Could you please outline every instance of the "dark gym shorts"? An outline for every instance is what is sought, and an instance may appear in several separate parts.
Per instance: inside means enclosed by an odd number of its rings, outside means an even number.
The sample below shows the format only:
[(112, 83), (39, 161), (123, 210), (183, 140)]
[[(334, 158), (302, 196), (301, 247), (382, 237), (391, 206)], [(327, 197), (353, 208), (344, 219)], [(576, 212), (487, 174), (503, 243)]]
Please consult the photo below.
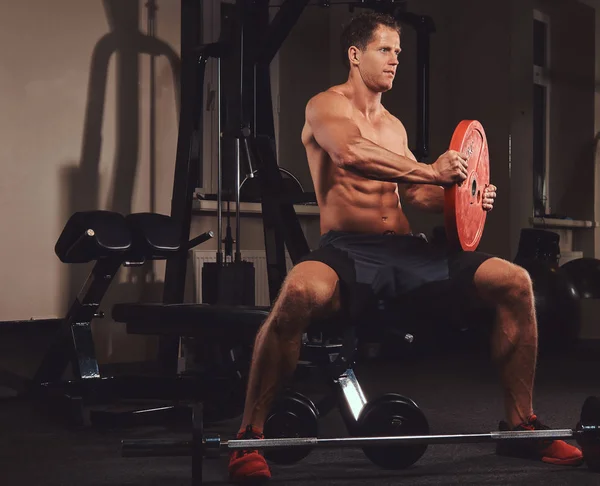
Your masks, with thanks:
[(361, 314), (365, 306), (384, 302), (393, 304), (399, 310), (419, 307), (422, 311), (427, 306), (441, 305), (441, 297), (447, 303), (449, 298), (459, 306), (467, 299), (474, 298), (474, 274), (481, 264), (493, 256), (480, 252), (451, 251), (431, 244), (421, 235), (371, 234), (331, 231), (321, 236), (318, 247), (301, 261), (319, 261), (331, 267), (338, 275), (340, 282), (341, 305), (347, 317), (353, 318)]

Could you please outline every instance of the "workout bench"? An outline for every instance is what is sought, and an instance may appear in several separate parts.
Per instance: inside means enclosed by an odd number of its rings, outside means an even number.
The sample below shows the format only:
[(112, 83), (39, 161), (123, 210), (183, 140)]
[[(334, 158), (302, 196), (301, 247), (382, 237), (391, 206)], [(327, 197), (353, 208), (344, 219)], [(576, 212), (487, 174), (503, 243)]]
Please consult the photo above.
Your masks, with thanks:
[[(140, 213), (124, 216), (115, 212), (98, 210), (74, 213), (67, 222), (55, 246), (55, 252), (63, 263), (72, 264), (96, 262), (90, 274), (62, 322), (54, 342), (40, 364), (29, 393), (60, 414), (72, 425), (82, 425), (84, 421), (84, 405), (110, 402), (117, 398), (177, 400), (187, 398), (195, 399), (201, 396), (197, 380), (181, 376), (136, 376), (102, 377), (96, 357), (91, 327), (91, 321), (105, 316), (100, 310), (101, 301), (121, 266), (138, 266), (147, 261), (167, 258), (179, 252), (185, 252), (211, 238), (213, 233), (205, 233), (183, 245), (179, 243), (176, 225), (169, 216), (151, 213)], [(104, 425), (125, 425), (167, 413), (179, 412), (177, 407), (164, 407), (151, 414), (90, 413), (91, 422)], [(62, 377), (70, 363), (73, 380), (63, 382)]]
[[(32, 394), (61, 414), (73, 425), (84, 424), (84, 406), (110, 402), (120, 399), (146, 399), (171, 401), (176, 404), (147, 410), (120, 411), (90, 411), (90, 420), (96, 426), (124, 426), (153, 422), (181, 414), (189, 415), (189, 407), (176, 405), (187, 401), (206, 400), (205, 411), (210, 403), (227, 401), (235, 408), (243, 405), (244, 382), (229, 376), (202, 376), (184, 373), (168, 376), (102, 376), (95, 353), (91, 322), (104, 316), (100, 308), (103, 297), (121, 266), (137, 266), (151, 260), (165, 259), (182, 251), (187, 251), (212, 237), (212, 233), (205, 233), (183, 245), (178, 243), (176, 226), (169, 216), (150, 213), (139, 213), (126, 216), (110, 211), (90, 211), (74, 213), (66, 224), (55, 246), (55, 252), (62, 262), (70, 264), (97, 262), (62, 322), (54, 343), (44, 358), (33, 380)], [(259, 327), (268, 315), (268, 307), (225, 306), (199, 304), (123, 303), (113, 306), (112, 315), (115, 321), (126, 323), (128, 333), (196, 338), (229, 349), (251, 347)], [(323, 329), (330, 333), (342, 328), (341, 323), (316, 323), (304, 340), (301, 361), (311, 366), (327, 366), (330, 381), (341, 386), (346, 406), (355, 411), (364, 406), (364, 396), (352, 370), (356, 346), (355, 329), (351, 327), (332, 339), (319, 340), (312, 337)], [(317, 415), (325, 415), (336, 403), (330, 397), (317, 406)], [(70, 363), (73, 377), (71, 381), (63, 381), (62, 376)]]

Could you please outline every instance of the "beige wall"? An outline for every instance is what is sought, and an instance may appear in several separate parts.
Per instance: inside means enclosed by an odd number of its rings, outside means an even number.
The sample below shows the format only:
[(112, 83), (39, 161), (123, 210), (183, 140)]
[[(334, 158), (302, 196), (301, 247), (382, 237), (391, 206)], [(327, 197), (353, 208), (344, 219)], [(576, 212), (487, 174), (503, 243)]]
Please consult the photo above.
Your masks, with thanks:
[[(177, 128), (177, 118), (173, 77), (168, 63), (163, 57), (156, 60), (156, 166), (152, 175), (149, 165), (149, 55), (136, 56), (136, 27), (145, 32), (146, 12), (143, 0), (120, 0), (112, 2), (122, 35), (111, 37), (119, 47), (118, 54), (112, 54), (112, 44), (105, 42), (112, 28), (102, 1), (58, 0), (54, 2), (33, 0), (7, 4), (0, 19), (0, 91), (3, 95), (0, 119), (0, 147), (3, 172), (0, 181), (0, 217), (3, 227), (0, 249), (2, 259), (0, 285), (0, 321), (63, 316), (83, 282), (90, 267), (62, 264), (54, 254), (54, 245), (68, 217), (77, 210), (110, 209), (124, 212), (151, 210), (169, 213)], [(113, 324), (108, 319), (94, 326), (100, 360), (135, 360), (145, 353), (145, 339), (137, 346), (128, 346), (137, 339), (123, 336), (122, 326)], [(160, 0), (157, 18), (158, 38), (173, 49), (179, 49), (179, 2)], [(109, 314), (111, 302), (140, 299), (141, 289), (135, 282), (141, 272), (122, 270), (102, 306)], [(92, 53), (108, 58), (109, 62), (92, 71)], [(106, 75), (106, 93), (93, 87)], [(150, 192), (151, 175), (155, 178), (155, 192)]]

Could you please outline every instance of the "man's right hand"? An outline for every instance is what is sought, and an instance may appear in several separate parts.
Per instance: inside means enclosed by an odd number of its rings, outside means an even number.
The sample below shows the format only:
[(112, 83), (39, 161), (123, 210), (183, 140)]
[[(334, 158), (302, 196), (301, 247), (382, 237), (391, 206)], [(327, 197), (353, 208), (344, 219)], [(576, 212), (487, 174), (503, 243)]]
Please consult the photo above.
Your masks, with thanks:
[(468, 175), (467, 168), (468, 170), (467, 155), (453, 150), (449, 150), (440, 156), (432, 165), (436, 179), (435, 183), (444, 186), (449, 186), (464, 181)]

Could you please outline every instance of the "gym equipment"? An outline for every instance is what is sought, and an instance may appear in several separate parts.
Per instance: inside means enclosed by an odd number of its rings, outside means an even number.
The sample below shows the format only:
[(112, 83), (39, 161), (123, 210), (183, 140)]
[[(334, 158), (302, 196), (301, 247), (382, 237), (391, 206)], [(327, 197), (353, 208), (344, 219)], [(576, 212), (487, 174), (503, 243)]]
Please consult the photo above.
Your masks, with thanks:
[(445, 189), (444, 217), (446, 230), (449, 243), (466, 251), (473, 251), (477, 248), (483, 233), (487, 212), (482, 208), (483, 198), (483, 191), (490, 183), (489, 164), (489, 152), (485, 132), (480, 122), (476, 120), (463, 120), (457, 126), (451, 140), (449, 150), (468, 154), (468, 175), (466, 180)]
[(514, 263), (518, 264), (522, 261), (533, 260), (541, 261), (557, 269), (560, 256), (560, 234), (547, 230), (528, 228), (521, 229), (518, 248)]
[[(366, 404), (358, 419), (358, 429), (363, 435), (371, 437), (413, 436), (423, 436), (429, 434), (429, 426), (425, 415), (413, 401), (397, 394), (386, 394)], [(417, 462), (424, 455), (428, 445), (423, 443), (417, 445), (396, 447), (392, 448), (383, 446), (363, 446), (363, 453), (375, 464), (386, 469), (403, 469)]]
[[(192, 456), (192, 485), (202, 485), (202, 462), (204, 457), (216, 457), (237, 450), (259, 449), (264, 451), (304, 449), (309, 448), (332, 448), (361, 447), (373, 462), (381, 467), (397, 469), (409, 467), (419, 459), (428, 445), (437, 444), (476, 443), (544, 439), (575, 439), (580, 445), (589, 470), (600, 472), (600, 398), (591, 395), (584, 401), (579, 421), (574, 429), (557, 429), (528, 431), (497, 431), (486, 433), (442, 435), (431, 435), (424, 433), (413, 435), (394, 435), (376, 436), (395, 428), (397, 424), (405, 430), (424, 431), (426, 422), (418, 407), (409, 401), (397, 401), (395, 406), (389, 407), (394, 400), (377, 401), (364, 409), (364, 425), (377, 427), (370, 435), (342, 438), (297, 437), (291, 438), (236, 440), (222, 441), (218, 435), (205, 435), (203, 430), (202, 405), (198, 404), (194, 407), (192, 440), (122, 440), (122, 457), (175, 456)], [(400, 420), (406, 425), (399, 424)]]
[[(260, 174), (259, 170), (255, 170), (247, 175), (240, 185), (240, 197), (242, 201), (253, 202), (261, 202), (260, 185), (259, 180)], [(282, 175), (283, 184), (285, 187), (285, 191), (292, 202), (297, 203), (303, 202), (304, 190), (300, 182), (294, 174), (286, 169), (279, 167), (278, 169)], [(314, 193), (312, 193), (310, 198), (314, 200)]]
[(579, 293), (580, 298), (600, 298), (600, 260), (592, 258), (579, 258), (566, 263), (559, 268), (559, 272), (569, 278)]
[[(241, 130), (235, 137), (233, 160), (234, 158), (235, 179), (232, 183), (234, 187), (236, 224), (235, 240), (232, 236), (230, 220), (229, 197), (227, 204), (227, 219), (226, 236), (223, 240), (221, 231), (222, 225), (223, 173), (222, 166), (223, 162), (222, 151), (223, 136), (219, 136), (218, 149), (217, 221), (217, 243), (216, 262), (205, 262), (202, 269), (202, 276), (203, 302), (208, 304), (239, 305), (251, 306), (255, 304), (255, 269), (252, 262), (242, 260), (241, 253), (241, 221), (240, 198), (241, 184), (240, 180), (242, 168), (241, 164), (240, 137), (248, 130)], [(219, 83), (217, 101), (217, 111), (221, 114), (221, 88)], [(221, 78), (221, 65), (220, 58), (218, 58), (217, 67), (217, 74), (219, 81)], [(219, 133), (224, 133), (221, 124), (221, 117), (219, 117)], [(222, 251), (222, 242), (225, 242), (225, 252)], [(234, 259), (233, 252), (234, 242), (236, 248)], [(250, 157), (248, 152), (248, 161), (251, 167)]]
[[(319, 410), (307, 396), (289, 390), (276, 400), (265, 423), (263, 433), (265, 438), (297, 438), (309, 435), (314, 436), (318, 435), (318, 426)], [(265, 458), (280, 464), (291, 464), (299, 461), (310, 453), (310, 448), (297, 448), (289, 450), (282, 449), (265, 451)]]
[[(30, 393), (47, 402), (48, 407), (64, 414), (66, 421), (73, 425), (83, 425), (83, 405), (102, 402), (116, 398), (181, 399), (185, 397), (198, 400), (200, 383), (196, 380), (181, 376), (161, 377), (112, 377), (102, 376), (96, 357), (91, 321), (105, 317), (99, 306), (121, 266), (128, 267), (140, 266), (146, 261), (171, 258), (189, 250), (213, 237), (213, 232), (204, 233), (184, 243), (179, 242), (177, 223), (168, 216), (154, 213), (137, 213), (124, 216), (116, 212), (98, 210), (74, 213), (68, 220), (55, 245), (55, 253), (63, 263), (71, 264), (96, 262), (90, 274), (59, 327), (52, 345), (42, 361), (32, 381)], [(115, 413), (113, 424), (123, 425), (126, 421), (123, 417), (129, 417), (134, 424), (147, 419), (153, 414), (137, 415)], [(108, 425), (111, 421), (110, 412), (90, 414), (91, 421)], [(71, 381), (63, 381), (63, 374), (70, 364), (72, 377)], [(157, 409), (156, 417), (168, 409), (168, 414), (175, 410), (174, 406)]]
[(519, 262), (520, 266), (527, 270), (532, 280), (539, 334), (540, 352), (562, 350), (566, 349), (576, 341), (581, 327), (581, 311), (579, 303), (579, 294), (575, 286), (568, 276), (560, 272), (546, 262), (538, 260), (524, 260)]

